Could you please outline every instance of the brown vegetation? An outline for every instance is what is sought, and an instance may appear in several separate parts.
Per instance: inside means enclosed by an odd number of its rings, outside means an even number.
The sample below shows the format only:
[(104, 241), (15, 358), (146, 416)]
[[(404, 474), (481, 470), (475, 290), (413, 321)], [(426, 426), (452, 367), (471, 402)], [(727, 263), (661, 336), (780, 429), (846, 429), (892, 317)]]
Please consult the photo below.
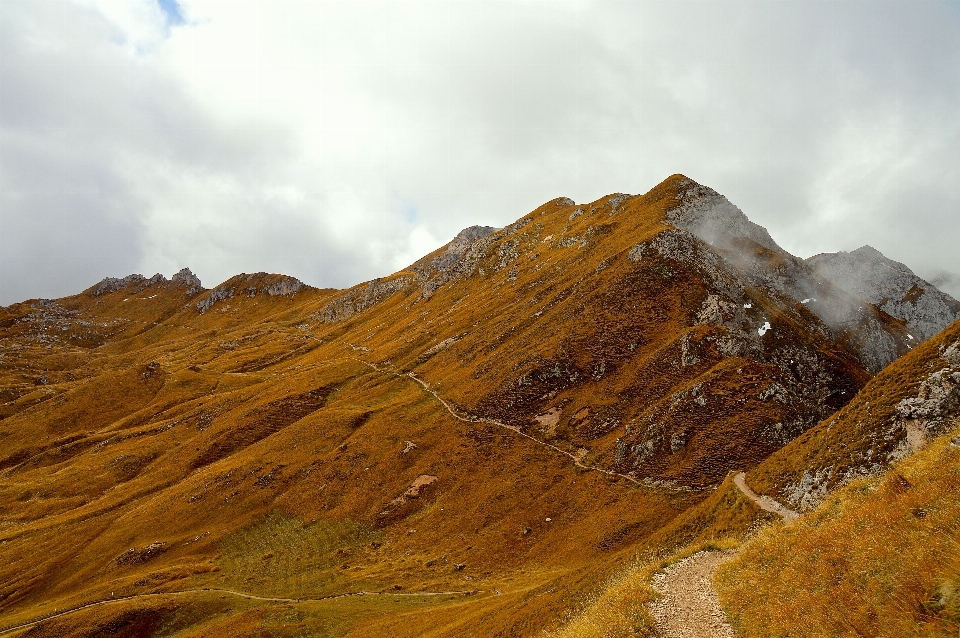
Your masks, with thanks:
[[(71, 298), (27, 301), (0, 310), (0, 630), (30, 622), (28, 635), (117, 635), (524, 636), (570, 629), (612, 599), (627, 604), (614, 614), (635, 632), (648, 631), (644, 608), (628, 592), (670, 553), (695, 545), (742, 538), (768, 518), (732, 486), (729, 471), (752, 469), (795, 436), (846, 403), (869, 379), (861, 363), (802, 305), (745, 283), (699, 240), (664, 223), (686, 178), (676, 175), (642, 196), (612, 195), (582, 206), (561, 198), (547, 203), (506, 228), (440, 249), (402, 272), (343, 291), (313, 289), (282, 275), (239, 275), (210, 290), (158, 280), (112, 280)], [(774, 485), (757, 473), (756, 486)]]

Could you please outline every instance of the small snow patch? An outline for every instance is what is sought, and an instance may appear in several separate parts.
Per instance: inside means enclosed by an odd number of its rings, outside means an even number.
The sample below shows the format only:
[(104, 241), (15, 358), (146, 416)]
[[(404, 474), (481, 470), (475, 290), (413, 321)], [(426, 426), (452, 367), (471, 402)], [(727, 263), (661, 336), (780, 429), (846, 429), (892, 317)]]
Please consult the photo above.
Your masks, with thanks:
[(758, 335), (763, 336), (767, 331), (771, 329), (771, 324), (768, 322), (764, 322), (763, 326), (758, 329)]
[(814, 298), (807, 298), (801, 301), (802, 304), (806, 304), (811, 302), (815, 302), (817, 300)]

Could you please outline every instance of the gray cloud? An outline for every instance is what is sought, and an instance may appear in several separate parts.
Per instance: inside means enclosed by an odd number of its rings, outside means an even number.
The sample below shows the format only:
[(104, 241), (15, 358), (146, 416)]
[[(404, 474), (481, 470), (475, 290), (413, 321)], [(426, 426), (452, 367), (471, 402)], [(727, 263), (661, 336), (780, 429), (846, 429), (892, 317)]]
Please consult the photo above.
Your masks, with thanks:
[(211, 286), (239, 271), (278, 270), (319, 286), (344, 286), (394, 271), (472, 224), (503, 225), (560, 194), (585, 202), (611, 192), (642, 192), (677, 171), (723, 192), (788, 250), (801, 256), (870, 244), (925, 276), (960, 271), (960, 194), (960, 117), (960, 13), (951, 2), (915, 2), (371, 3), (245, 3), (228, 8), (181, 1), (184, 24), (171, 26), (157, 5), (144, 1), (132, 19), (84, 3), (7, 1), (0, 24), (0, 303), (73, 293), (107, 275), (174, 271), (188, 264)]

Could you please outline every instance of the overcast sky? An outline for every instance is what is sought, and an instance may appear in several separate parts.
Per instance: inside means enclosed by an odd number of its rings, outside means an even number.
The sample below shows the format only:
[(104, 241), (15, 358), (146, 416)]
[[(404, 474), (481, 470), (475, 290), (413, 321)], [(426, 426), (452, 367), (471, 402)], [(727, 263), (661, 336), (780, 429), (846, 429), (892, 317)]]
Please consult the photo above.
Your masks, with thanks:
[[(941, 270), (960, 274), (960, 1), (743, 2), (256, 2), (3, 0), (0, 4), (0, 304), (76, 293), (106, 276), (170, 274), (189, 265), (209, 288), (239, 272), (269, 271), (290, 274), (312, 285), (344, 287), (391, 273), (445, 242), (469, 224), (505, 225), (552, 198), (565, 195), (583, 203), (613, 192), (643, 193), (672, 173), (682, 173), (723, 193), (788, 250), (801, 257), (869, 244), (928, 278)], [(960, 296), (960, 280), (944, 287)]]

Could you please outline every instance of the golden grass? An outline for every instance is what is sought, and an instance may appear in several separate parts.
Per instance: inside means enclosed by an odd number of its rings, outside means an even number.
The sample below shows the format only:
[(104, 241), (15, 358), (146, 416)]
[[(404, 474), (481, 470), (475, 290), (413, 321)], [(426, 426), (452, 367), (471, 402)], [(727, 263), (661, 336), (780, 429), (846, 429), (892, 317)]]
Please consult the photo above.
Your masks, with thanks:
[(655, 636), (654, 626), (648, 605), (659, 596), (651, 585), (651, 579), (657, 572), (701, 551), (721, 551), (738, 547), (741, 541), (735, 538), (723, 538), (690, 544), (664, 558), (640, 561), (609, 580), (599, 593), (587, 599), (579, 613), (558, 630), (545, 634), (549, 638), (625, 638)]
[(350, 592), (349, 580), (341, 574), (352, 562), (361, 556), (365, 545), (383, 541), (386, 535), (368, 525), (351, 519), (333, 520), (319, 520), (311, 524), (274, 512), (267, 515), (236, 531), (221, 541), (218, 578), (223, 587), (276, 597), (318, 597), (324, 594)]
[(893, 466), (882, 478), (862, 479), (834, 492), (823, 504), (791, 526), (772, 526), (744, 546), (739, 556), (722, 567), (717, 578), (721, 599), (734, 625), (745, 637), (802, 636), (957, 636), (960, 625), (960, 463), (960, 449), (950, 444), (951, 433), (939, 438), (917, 454)]

